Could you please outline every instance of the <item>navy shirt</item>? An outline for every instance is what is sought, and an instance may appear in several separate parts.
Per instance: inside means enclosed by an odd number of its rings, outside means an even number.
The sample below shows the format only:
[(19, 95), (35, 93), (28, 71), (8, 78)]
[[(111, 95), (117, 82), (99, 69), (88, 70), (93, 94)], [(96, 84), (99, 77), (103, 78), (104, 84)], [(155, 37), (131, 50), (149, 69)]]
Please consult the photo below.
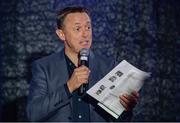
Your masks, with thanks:
[[(73, 120), (71, 121), (81, 122), (85, 122), (86, 120), (86, 122), (90, 121), (90, 111), (88, 101), (88, 95), (86, 94), (82, 96), (79, 96), (78, 93), (78, 89), (77, 89), (71, 93), (70, 93), (68, 89), (67, 84), (65, 84), (65, 89), (70, 98), (72, 98), (72, 117), (69, 117)], [(69, 79), (73, 73), (73, 72), (76, 67), (70, 59), (65, 55), (66, 63), (67, 63), (67, 67), (69, 75)]]

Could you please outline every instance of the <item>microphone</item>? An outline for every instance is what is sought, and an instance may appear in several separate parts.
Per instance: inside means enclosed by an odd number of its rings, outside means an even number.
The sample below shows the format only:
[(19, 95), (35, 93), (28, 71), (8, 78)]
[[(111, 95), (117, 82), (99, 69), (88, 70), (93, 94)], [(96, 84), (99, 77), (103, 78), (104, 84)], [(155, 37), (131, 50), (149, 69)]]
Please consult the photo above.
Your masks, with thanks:
[[(89, 49), (85, 48), (83, 48), (80, 50), (79, 57), (80, 63), (79, 61), (79, 66), (83, 65), (87, 67), (89, 67), (88, 59), (89, 53)], [(79, 87), (78, 94), (78, 95), (82, 96), (86, 91), (88, 87), (88, 84), (83, 84)]]

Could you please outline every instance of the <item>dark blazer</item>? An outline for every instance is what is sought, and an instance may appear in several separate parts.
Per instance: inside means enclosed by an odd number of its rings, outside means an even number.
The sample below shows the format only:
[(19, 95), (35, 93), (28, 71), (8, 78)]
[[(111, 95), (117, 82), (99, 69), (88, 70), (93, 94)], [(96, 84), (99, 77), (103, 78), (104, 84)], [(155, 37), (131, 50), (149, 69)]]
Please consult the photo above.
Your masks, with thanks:
[[(68, 74), (67, 67), (64, 54), (64, 50), (59, 51), (61, 52), (56, 53), (33, 62), (32, 67), (32, 79), (30, 85), (30, 89), (28, 99), (27, 111), (27, 115), (30, 121), (62, 121), (66, 122), (67, 121), (71, 121), (72, 109), (72, 98), (68, 96), (65, 90), (64, 84), (66, 83), (69, 78), (68, 79)], [(101, 58), (96, 56), (91, 50), (90, 52), (89, 63), (89, 67), (91, 71), (91, 73), (89, 79), (89, 86), (91, 87), (97, 82), (111, 70), (114, 62), (110, 62), (106, 59)], [(92, 99), (92, 102), (89, 102), (90, 108), (90, 117), (91, 121), (111, 121), (114, 119), (102, 109), (98, 109), (100, 108), (94, 104), (95, 100)]]

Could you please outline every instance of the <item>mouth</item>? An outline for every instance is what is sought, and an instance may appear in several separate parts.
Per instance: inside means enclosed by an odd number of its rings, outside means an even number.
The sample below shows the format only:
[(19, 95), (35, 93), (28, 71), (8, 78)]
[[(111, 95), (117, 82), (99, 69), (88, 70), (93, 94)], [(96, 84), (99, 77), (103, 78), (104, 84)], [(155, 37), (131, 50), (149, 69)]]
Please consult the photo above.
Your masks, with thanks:
[(80, 45), (83, 45), (81, 46), (85, 47), (89, 46), (89, 41), (87, 40), (83, 41), (80, 41)]

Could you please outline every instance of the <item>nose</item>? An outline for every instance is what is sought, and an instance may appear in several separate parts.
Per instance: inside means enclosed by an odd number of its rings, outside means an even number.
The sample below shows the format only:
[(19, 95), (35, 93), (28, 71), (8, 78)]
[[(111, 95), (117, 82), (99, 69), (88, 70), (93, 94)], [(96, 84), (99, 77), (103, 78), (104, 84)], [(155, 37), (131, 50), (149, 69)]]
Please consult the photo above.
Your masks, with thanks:
[(86, 38), (88, 35), (89, 31), (88, 30), (83, 30), (82, 35), (82, 36)]

